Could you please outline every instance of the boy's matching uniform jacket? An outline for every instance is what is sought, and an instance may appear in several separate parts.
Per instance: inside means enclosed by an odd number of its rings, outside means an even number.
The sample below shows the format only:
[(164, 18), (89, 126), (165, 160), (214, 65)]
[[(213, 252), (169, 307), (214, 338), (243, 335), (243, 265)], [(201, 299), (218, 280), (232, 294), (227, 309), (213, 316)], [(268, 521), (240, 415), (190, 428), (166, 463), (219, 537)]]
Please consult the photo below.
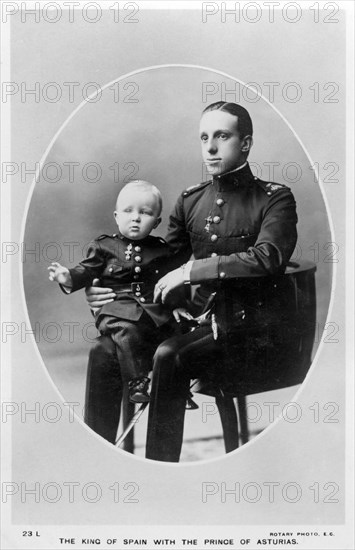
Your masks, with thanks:
[(167, 242), (183, 264), (193, 252), (194, 260), (190, 275), (191, 284), (201, 284), (194, 301), (203, 304), (212, 291), (216, 291), (216, 311), (219, 323), (226, 332), (235, 325), (239, 325), (242, 319), (253, 324), (267, 323), (287, 305), (287, 296), (290, 289), (282, 289), (282, 285), (289, 283), (276, 275), (283, 273), (295, 247), (297, 236), (296, 226), (297, 220), (295, 200), (289, 188), (283, 185), (263, 181), (253, 175), (248, 164), (242, 168), (216, 177), (211, 180), (188, 189), (180, 196), (170, 219)]
[(116, 300), (104, 305), (96, 316), (96, 323), (98, 327), (104, 315), (132, 321), (138, 321), (145, 310), (157, 327), (168, 321), (171, 316), (170, 310), (160, 304), (153, 304), (153, 293), (156, 282), (168, 271), (173, 269), (168, 245), (163, 239), (149, 235), (145, 239), (138, 241), (132, 241), (119, 234), (111, 235), (102, 235), (90, 243), (87, 256), (78, 266), (69, 270), (72, 280), (71, 293), (91, 284), (94, 278), (100, 278), (101, 286), (111, 288), (116, 294)]

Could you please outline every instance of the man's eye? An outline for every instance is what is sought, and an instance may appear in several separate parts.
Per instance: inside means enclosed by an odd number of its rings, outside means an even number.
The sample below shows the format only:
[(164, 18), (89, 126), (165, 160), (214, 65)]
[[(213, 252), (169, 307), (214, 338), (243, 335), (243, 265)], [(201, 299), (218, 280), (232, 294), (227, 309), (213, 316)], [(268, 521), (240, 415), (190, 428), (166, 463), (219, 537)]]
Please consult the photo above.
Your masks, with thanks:
[(219, 138), (223, 140), (227, 139), (228, 137), (228, 135), (223, 133), (221, 133), (220, 135), (219, 133)]
[(206, 135), (202, 135), (201, 137), (201, 141), (204, 142), (206, 142), (208, 138)]

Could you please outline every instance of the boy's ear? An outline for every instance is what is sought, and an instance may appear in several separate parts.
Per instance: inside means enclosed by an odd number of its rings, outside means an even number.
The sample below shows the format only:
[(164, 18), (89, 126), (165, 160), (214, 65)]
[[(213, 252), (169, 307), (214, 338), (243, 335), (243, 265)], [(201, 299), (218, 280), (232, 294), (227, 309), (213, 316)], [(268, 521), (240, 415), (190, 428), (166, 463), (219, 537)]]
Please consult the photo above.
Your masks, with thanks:
[(113, 214), (116, 221), (117, 223), (118, 217), (118, 212), (116, 211), (115, 210)]
[(159, 218), (161, 217), (157, 218), (154, 226), (154, 229), (158, 227), (161, 222), (161, 218)]

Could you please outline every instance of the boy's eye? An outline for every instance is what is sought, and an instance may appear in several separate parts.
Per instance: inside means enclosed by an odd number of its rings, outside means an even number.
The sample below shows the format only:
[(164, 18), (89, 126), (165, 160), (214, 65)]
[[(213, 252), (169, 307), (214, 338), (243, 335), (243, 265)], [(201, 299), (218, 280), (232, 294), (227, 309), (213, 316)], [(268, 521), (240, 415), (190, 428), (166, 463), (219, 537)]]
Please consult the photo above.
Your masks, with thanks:
[(153, 213), (152, 211), (148, 210), (142, 210), (141, 213), (145, 215), (152, 215)]

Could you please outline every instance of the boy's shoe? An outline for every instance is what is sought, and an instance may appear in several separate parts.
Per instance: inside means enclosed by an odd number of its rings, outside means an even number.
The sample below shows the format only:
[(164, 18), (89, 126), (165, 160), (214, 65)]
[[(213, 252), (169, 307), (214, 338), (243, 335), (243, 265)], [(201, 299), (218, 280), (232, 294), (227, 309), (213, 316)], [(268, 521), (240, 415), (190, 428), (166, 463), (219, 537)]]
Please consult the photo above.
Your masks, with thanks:
[(137, 378), (132, 380), (128, 382), (129, 392), (129, 401), (133, 403), (144, 403), (149, 402), (150, 398), (148, 391), (150, 379), (146, 377)]

